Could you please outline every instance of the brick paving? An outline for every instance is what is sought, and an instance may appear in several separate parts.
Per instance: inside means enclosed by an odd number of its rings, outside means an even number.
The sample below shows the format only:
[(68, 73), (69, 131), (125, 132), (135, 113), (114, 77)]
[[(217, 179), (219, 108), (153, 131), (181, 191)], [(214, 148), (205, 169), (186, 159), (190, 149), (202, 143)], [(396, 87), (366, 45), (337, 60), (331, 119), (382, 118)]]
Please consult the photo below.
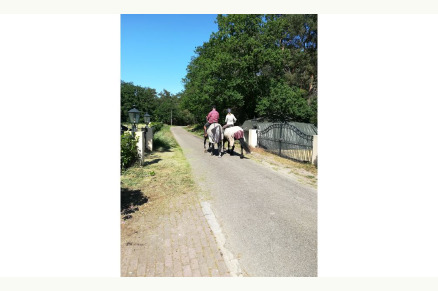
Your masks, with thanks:
[(122, 222), (121, 269), (121, 277), (142, 276), (151, 277), (155, 276), (166, 277), (209, 277), (213, 276), (228, 277), (230, 273), (218, 247), (214, 236), (203, 213), (198, 196), (193, 193), (168, 198), (157, 199), (141, 206), (139, 210), (133, 214), (131, 219)]

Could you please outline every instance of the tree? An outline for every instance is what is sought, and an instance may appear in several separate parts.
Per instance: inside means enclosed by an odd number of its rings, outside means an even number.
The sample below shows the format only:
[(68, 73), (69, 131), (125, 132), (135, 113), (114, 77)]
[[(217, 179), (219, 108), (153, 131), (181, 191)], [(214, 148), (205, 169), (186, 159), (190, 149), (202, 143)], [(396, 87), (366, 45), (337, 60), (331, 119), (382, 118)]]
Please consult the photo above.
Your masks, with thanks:
[(128, 111), (135, 106), (141, 113), (141, 118), (147, 112), (150, 114), (154, 112), (156, 107), (156, 100), (157, 95), (155, 90), (147, 87), (143, 87), (135, 85), (132, 82), (128, 83), (121, 80), (121, 122), (129, 122)]
[(285, 74), (285, 79), (290, 86), (296, 86), (308, 92), (304, 96), (307, 100), (309, 106), (313, 98), (317, 96), (316, 92), (317, 78), (317, 15), (310, 15), (282, 15), (278, 16), (278, 21), (281, 27), (282, 34), (279, 41), (281, 48), (287, 51), (288, 53), (284, 66)]
[(183, 106), (194, 113), (197, 119), (203, 122), (207, 113), (211, 109), (211, 105), (215, 104), (219, 112), (223, 112), (227, 108), (233, 108), (237, 115), (243, 120), (254, 113), (257, 98), (260, 94), (258, 73), (259, 69), (259, 56), (263, 49), (260, 43), (260, 34), (263, 24), (262, 15), (230, 15), (226, 16), (218, 15), (217, 20), (219, 30), (211, 36), (210, 41), (197, 48), (196, 52), (197, 56), (193, 58), (187, 69), (188, 73), (184, 80), (185, 86), (185, 91), (183, 95)]
[(286, 121), (307, 122), (310, 120), (311, 112), (309, 107), (303, 97), (305, 91), (297, 87), (291, 88), (282, 81), (272, 84), (269, 96), (263, 96), (257, 106), (256, 112), (262, 116), (266, 116), (275, 121)]
[(158, 98), (156, 100), (156, 109), (154, 112), (155, 120), (163, 123), (170, 124), (171, 112), (171, 111), (175, 97), (171, 95), (170, 91), (164, 90), (158, 94)]
[[(187, 68), (187, 74), (183, 81), (185, 86), (181, 99), (182, 108), (193, 113), (196, 122), (201, 123), (205, 122), (205, 116), (210, 109), (212, 104), (216, 105), (219, 112), (223, 112), (227, 108), (232, 108), (241, 122), (256, 115), (261, 115), (273, 119), (293, 119), (297, 121), (309, 122), (316, 119), (317, 101), (316, 89), (317, 75), (317, 15), (217, 15), (218, 32), (212, 34), (209, 41), (196, 49), (195, 54)], [(284, 109), (284, 105), (293, 107)]]

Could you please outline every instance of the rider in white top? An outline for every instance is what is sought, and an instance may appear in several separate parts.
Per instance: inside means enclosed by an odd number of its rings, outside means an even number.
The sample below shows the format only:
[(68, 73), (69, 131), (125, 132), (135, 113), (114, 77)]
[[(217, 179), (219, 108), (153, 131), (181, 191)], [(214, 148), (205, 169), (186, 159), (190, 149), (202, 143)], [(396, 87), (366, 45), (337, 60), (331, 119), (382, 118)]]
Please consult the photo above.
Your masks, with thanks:
[(234, 124), (237, 120), (233, 114), (231, 113), (231, 109), (227, 109), (228, 113), (226, 116), (225, 120), (226, 124), (223, 128), (224, 129), (228, 127), (230, 127), (234, 126)]

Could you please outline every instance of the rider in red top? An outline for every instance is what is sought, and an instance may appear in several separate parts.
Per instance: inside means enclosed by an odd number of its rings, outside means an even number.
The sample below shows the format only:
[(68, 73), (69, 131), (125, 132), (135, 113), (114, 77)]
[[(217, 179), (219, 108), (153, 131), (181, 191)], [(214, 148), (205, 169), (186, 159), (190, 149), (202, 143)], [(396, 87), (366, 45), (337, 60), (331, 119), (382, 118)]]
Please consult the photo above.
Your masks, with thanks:
[(219, 120), (219, 113), (220, 112), (216, 111), (216, 106), (212, 106), (212, 112), (211, 110), (207, 116), (206, 115), (207, 122), (204, 126), (204, 136), (207, 136), (207, 132), (206, 132), (211, 123), (217, 123)]
[(218, 111), (216, 111), (215, 105), (214, 107), (213, 105), (212, 110), (207, 116), (207, 122), (211, 124), (213, 123), (217, 123), (219, 119), (219, 115)]

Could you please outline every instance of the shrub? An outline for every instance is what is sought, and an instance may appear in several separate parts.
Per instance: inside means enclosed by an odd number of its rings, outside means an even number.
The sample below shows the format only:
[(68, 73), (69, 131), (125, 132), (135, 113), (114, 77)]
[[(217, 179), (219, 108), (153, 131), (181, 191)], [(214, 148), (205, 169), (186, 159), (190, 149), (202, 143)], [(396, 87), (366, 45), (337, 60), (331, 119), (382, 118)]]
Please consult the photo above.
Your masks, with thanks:
[(151, 127), (153, 127), (154, 133), (160, 131), (163, 125), (163, 123), (159, 122), (152, 122), (148, 125)]
[(124, 170), (131, 166), (131, 165), (135, 163), (135, 161), (139, 159), (139, 156), (137, 148), (137, 144), (138, 138), (132, 138), (131, 134), (124, 134), (122, 135), (121, 136), (121, 170)]

